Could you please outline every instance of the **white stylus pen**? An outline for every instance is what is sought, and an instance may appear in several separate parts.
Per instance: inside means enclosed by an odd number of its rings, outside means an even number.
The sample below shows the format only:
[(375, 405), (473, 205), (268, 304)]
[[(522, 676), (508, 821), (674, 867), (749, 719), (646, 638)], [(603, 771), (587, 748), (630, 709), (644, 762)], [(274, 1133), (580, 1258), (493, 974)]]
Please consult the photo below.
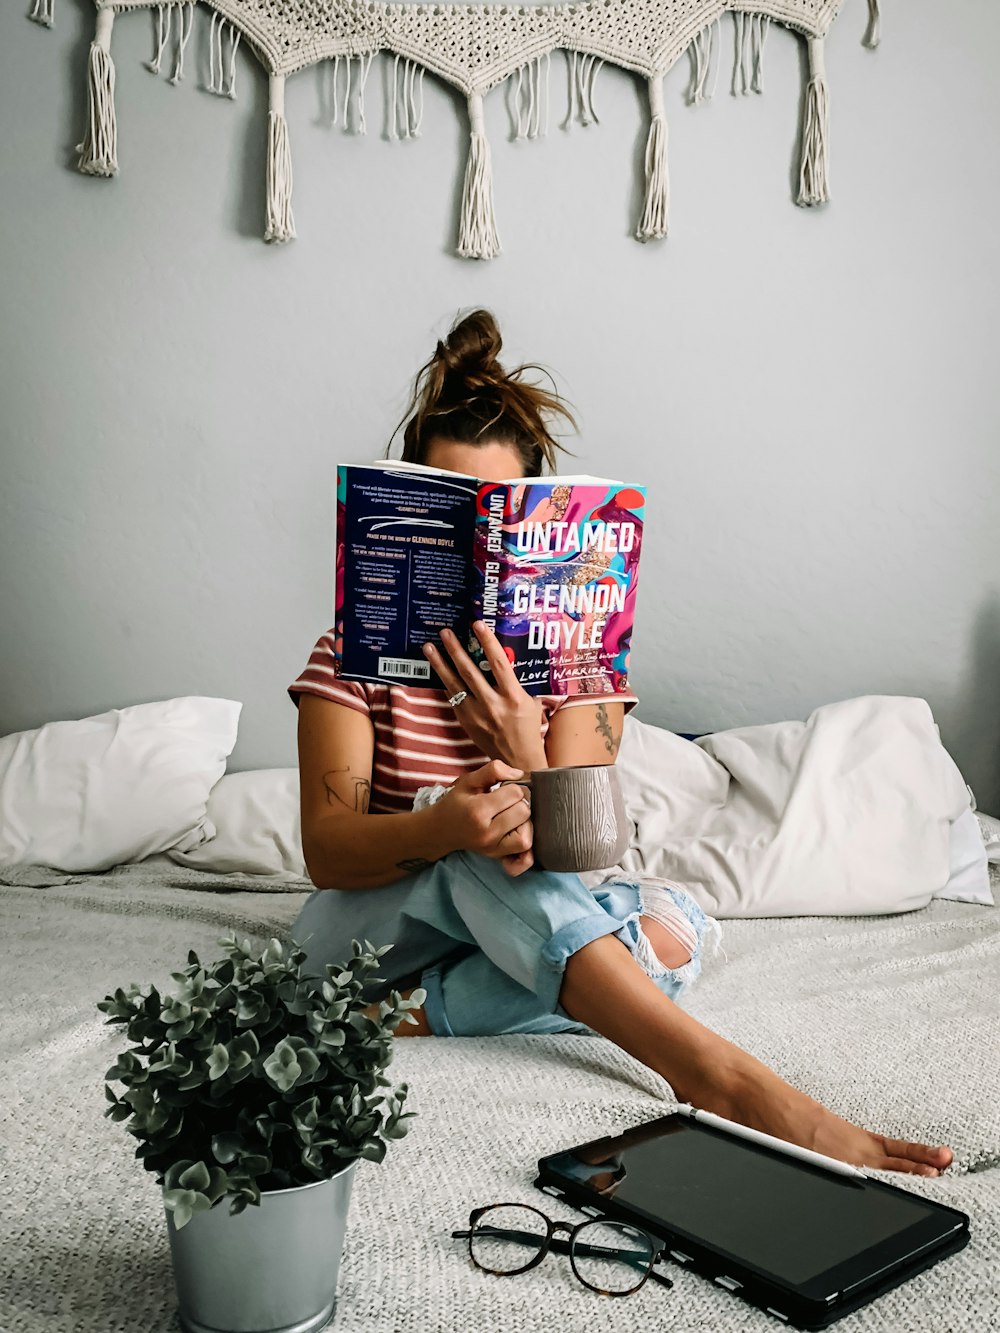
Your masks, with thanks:
[(870, 1179), (863, 1171), (851, 1165), (812, 1150), (801, 1147), (763, 1132), (758, 1131), (710, 1112), (696, 1108), (688, 1104), (679, 1104), (676, 1109), (678, 1113), (702, 1123), (754, 1143), (768, 1147), (794, 1158), (826, 1169), (838, 1174), (865, 1180)]

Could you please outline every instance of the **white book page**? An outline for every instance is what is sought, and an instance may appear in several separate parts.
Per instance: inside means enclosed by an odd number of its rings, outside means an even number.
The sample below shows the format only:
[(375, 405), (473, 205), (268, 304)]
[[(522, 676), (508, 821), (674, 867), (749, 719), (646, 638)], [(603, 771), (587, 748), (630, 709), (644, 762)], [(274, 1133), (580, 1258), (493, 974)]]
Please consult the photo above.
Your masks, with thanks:
[[(505, 478), (497, 484), (519, 485), (537, 483), (568, 484), (615, 486), (633, 485), (636, 483), (625, 483), (612, 479), (602, 478), (586, 474), (561, 475), (555, 474), (549, 476)], [(472, 475), (401, 460), (388, 459), (365, 464), (350, 464), (340, 465), (346, 467), (383, 468), (389, 470), (409, 471), (440, 476), (454, 476), (479, 482), (484, 479)]]

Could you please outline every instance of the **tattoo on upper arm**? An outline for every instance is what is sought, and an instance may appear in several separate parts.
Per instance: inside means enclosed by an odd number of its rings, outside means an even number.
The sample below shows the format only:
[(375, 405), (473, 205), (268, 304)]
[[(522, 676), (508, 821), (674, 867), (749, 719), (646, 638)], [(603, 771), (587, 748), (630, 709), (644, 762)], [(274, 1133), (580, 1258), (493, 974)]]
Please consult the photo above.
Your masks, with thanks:
[(596, 715), (596, 731), (603, 737), (606, 748), (610, 755), (615, 756), (619, 743), (614, 733), (608, 714), (606, 705), (602, 702), (598, 704)]
[[(336, 802), (348, 809), (364, 814), (368, 812), (370, 799), (371, 784), (368, 779), (350, 775), (350, 767), (332, 770), (323, 775), (323, 781), (326, 792), (328, 804), (332, 805)], [(348, 775), (347, 780), (340, 784), (348, 790), (349, 798), (345, 798), (334, 787), (334, 781), (341, 775)]]

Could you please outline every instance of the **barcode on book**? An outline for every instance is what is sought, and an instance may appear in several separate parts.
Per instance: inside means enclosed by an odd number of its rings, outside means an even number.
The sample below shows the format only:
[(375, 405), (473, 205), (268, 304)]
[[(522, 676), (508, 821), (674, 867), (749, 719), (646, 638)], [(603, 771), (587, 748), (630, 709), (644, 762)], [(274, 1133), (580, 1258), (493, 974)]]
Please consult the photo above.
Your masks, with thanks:
[(426, 680), (430, 679), (430, 668), (429, 663), (411, 660), (380, 657), (378, 661), (378, 673), (379, 677), (390, 676), (400, 676)]

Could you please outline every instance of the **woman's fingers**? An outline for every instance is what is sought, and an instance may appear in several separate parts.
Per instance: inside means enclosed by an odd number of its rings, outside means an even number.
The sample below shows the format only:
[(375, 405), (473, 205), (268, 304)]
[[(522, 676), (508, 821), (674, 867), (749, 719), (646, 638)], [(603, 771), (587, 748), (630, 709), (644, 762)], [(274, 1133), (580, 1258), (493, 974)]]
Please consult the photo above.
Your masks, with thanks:
[(485, 700), (493, 688), (484, 678), (483, 673), (466, 651), (452, 630), (442, 630), (441, 638), (445, 648), (468, 691), (481, 701)]
[(423, 645), (423, 653), (441, 680), (447, 693), (452, 696), (464, 688), (463, 682), (453, 669), (449, 661), (436, 645), (429, 643)]
[(506, 856), (502, 857), (502, 863), (507, 873), (513, 877), (519, 876), (532, 867), (534, 863), (533, 852), (529, 849), (515, 855)]
[(491, 668), (496, 686), (505, 694), (521, 688), (511, 662), (495, 634), (482, 620), (473, 623), (473, 629)]
[(513, 783), (507, 783), (483, 798), (485, 803), (484, 808), (489, 812), (492, 831), (500, 835), (497, 825), (498, 818), (504, 820), (503, 831), (511, 827), (516, 827), (530, 818), (530, 799), (525, 789)]
[[(461, 688), (478, 700), (484, 700), (486, 691), (493, 687), (483, 680), (483, 672), (477, 669), (471, 658), (459, 642), (455, 639), (456, 649), (443, 637), (450, 632), (444, 629), (441, 633), (441, 641), (451, 654), (454, 665), (436, 644), (424, 644), (424, 655), (440, 677), (449, 694), (456, 694)], [(463, 664), (460, 657), (465, 657), (468, 667)]]
[[(506, 785), (499, 790), (506, 790), (508, 786), (525, 775), (523, 771), (495, 759), (484, 763), (481, 767), (463, 775), (456, 781), (455, 786), (469, 791), (482, 792), (490, 792), (499, 782)], [(526, 796), (523, 788), (519, 788), (519, 796)], [(498, 803), (498, 809), (502, 803)]]
[(530, 849), (533, 841), (533, 832), (529, 812), (522, 806), (519, 808), (511, 808), (503, 812), (492, 821), (491, 830), (491, 840), (497, 852), (506, 855), (520, 854)]

